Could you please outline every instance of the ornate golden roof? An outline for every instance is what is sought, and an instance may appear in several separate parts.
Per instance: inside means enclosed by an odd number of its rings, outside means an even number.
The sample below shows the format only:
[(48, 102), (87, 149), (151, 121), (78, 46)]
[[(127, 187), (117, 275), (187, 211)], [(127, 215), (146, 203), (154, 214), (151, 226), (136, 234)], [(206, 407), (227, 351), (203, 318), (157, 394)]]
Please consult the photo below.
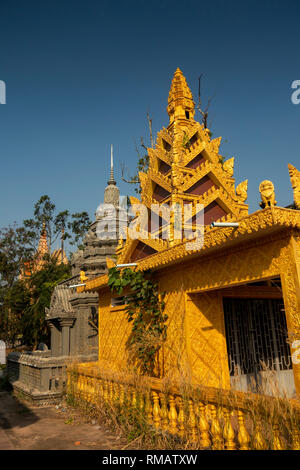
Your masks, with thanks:
[[(177, 69), (174, 75), (168, 100), (169, 126), (158, 132), (155, 148), (148, 148), (149, 166), (148, 171), (139, 173), (141, 188), (141, 201), (132, 197), (132, 203), (137, 204), (141, 202), (146, 207), (148, 219), (152, 213), (159, 210), (158, 205), (171, 206), (178, 203), (182, 207), (187, 203), (192, 203), (194, 217), (197, 204), (201, 203), (204, 207), (204, 216), (205, 232), (203, 244), (200, 249), (195, 246), (190, 248), (189, 239), (177, 240), (171, 237), (163, 240), (164, 220), (156, 235), (156, 239), (151, 236), (155, 233), (147, 225), (143, 226), (141, 222), (128, 229), (128, 236), (126, 240), (121, 239), (117, 249), (118, 263), (137, 262), (136, 270), (160, 269), (173, 264), (188, 261), (194, 258), (209, 254), (221, 249), (231, 249), (239, 244), (251, 241), (258, 243), (261, 238), (292, 229), (300, 230), (300, 212), (289, 208), (276, 207), (274, 185), (269, 181), (263, 181), (260, 186), (263, 209), (249, 215), (245, 202), (247, 198), (248, 179), (235, 186), (233, 157), (225, 161), (219, 153), (221, 138), (211, 139), (211, 132), (193, 119), (195, 108), (191, 93), (181, 70)], [(300, 209), (300, 172), (290, 164), (289, 171), (294, 194), (294, 204)], [(86, 283), (85, 287), (78, 288), (79, 292), (84, 291), (97, 290), (107, 286), (108, 276), (103, 275)], [(212, 221), (238, 222), (238, 226), (214, 228), (210, 226)], [(138, 240), (131, 236), (135, 229), (141, 234)]]
[[(235, 181), (233, 177), (234, 157), (224, 162), (224, 158), (219, 154), (220, 138), (212, 139), (210, 131), (194, 119), (195, 107), (192, 94), (179, 67), (174, 74), (169, 95), (167, 108), (170, 119), (169, 126), (158, 132), (155, 148), (148, 148), (149, 164), (147, 172), (140, 172), (139, 176), (141, 188), (141, 201), (148, 209), (148, 221), (151, 215), (160, 211), (152, 205), (164, 204), (170, 207), (179, 204), (182, 212), (187, 203), (192, 205), (191, 221), (196, 219), (197, 204), (204, 204), (204, 223), (207, 227), (214, 221), (234, 221), (248, 213), (248, 207), (245, 203), (247, 196), (247, 180), (241, 183), (235, 189)], [(135, 260), (161, 250), (178, 243), (172, 235), (172, 226), (168, 239), (164, 239), (161, 232), (157, 239), (153, 240), (153, 229), (142, 225), (140, 229), (141, 235), (139, 241), (130, 239), (130, 229), (126, 242), (119, 245), (117, 253), (119, 263)]]
[[(300, 230), (300, 212), (290, 209), (272, 206), (246, 216), (241, 219), (238, 227), (209, 228), (206, 233), (204, 239), (204, 244), (201, 250), (189, 250), (186, 245), (188, 243), (185, 241), (175, 246), (169, 247), (148, 257), (137, 261), (137, 265), (136, 270), (145, 271), (149, 269), (158, 269), (194, 258), (200, 256), (209, 254), (214, 251), (226, 248), (230, 248), (246, 241), (254, 240), (258, 240), (262, 237), (284, 230), (296, 229)], [(107, 274), (99, 277), (87, 282), (85, 287), (78, 288), (78, 292), (102, 289), (107, 286), (108, 278)]]

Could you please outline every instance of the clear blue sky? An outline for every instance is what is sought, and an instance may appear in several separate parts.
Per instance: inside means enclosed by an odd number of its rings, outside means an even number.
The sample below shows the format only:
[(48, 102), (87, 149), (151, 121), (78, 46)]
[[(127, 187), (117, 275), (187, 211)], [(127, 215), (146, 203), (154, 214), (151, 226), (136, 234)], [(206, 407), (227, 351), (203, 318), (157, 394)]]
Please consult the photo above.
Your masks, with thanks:
[(249, 178), (249, 203), (251, 212), (258, 209), (259, 197), (258, 185), (264, 178), (274, 181), (278, 204), (283, 206), (293, 201), (287, 166), (288, 161), (300, 169), (300, 107), (291, 103), (291, 82), (300, 78), (300, 3), (296, 1), (196, 1), (192, 0), (126, 1), (20, 1), (0, 0), (0, 78), (7, 84), (7, 105), (0, 105), (1, 205), (0, 227), (31, 216), (33, 205), (42, 194), (48, 194), (59, 210), (88, 211), (92, 217), (102, 197), (109, 174), (109, 146), (114, 143), (116, 166), (116, 177), (123, 195), (133, 190), (120, 181), (120, 165), (123, 161), (134, 174), (137, 157), (134, 142), (142, 136), (147, 140), (147, 110), (152, 117), (155, 132), (169, 123), (166, 108), (171, 79), (178, 65), (182, 70), (196, 99), (197, 93), (197, 77), (203, 72), (203, 99), (215, 95), (210, 108), (211, 129), (215, 137), (222, 136), (221, 155), (235, 158), (235, 175), (237, 183)]

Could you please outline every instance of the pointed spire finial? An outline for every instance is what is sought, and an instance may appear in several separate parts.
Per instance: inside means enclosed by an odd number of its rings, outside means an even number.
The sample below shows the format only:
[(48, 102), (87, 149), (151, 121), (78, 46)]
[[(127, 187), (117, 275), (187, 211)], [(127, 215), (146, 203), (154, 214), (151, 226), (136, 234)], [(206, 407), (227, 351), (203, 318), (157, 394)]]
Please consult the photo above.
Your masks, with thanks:
[[(118, 187), (114, 178), (113, 163), (113, 146), (111, 143), (111, 163), (110, 178), (109, 178), (107, 187), (105, 188), (104, 195), (104, 203), (107, 204), (113, 204), (116, 208), (119, 204), (119, 200), (120, 194)], [(96, 216), (97, 218), (97, 214), (96, 212)]]
[(195, 111), (195, 105), (191, 91), (187, 84), (186, 80), (180, 68), (178, 67), (175, 72), (173, 78), (170, 91), (169, 93), (167, 110), (170, 117), (170, 124), (175, 120), (189, 120), (193, 119)]
[(294, 203), (296, 207), (296, 208), (300, 209), (300, 171), (296, 169), (297, 168), (290, 164), (288, 164), (289, 173), (292, 186), (294, 194)]
[(110, 178), (108, 182), (108, 184), (112, 184), (115, 185), (116, 183), (115, 179), (114, 178), (113, 160), (113, 146), (111, 143), (111, 163), (110, 174)]
[(43, 221), (42, 228), (38, 245), (37, 252), (38, 256), (40, 256), (40, 257), (49, 252), (46, 227), (45, 219), (43, 216)]

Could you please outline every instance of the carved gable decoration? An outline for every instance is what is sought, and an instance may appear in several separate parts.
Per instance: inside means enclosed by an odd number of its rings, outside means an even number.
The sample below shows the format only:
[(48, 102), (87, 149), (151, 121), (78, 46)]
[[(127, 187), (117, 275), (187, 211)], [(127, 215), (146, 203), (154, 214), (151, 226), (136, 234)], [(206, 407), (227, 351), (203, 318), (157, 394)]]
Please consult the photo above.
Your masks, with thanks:
[[(158, 132), (155, 147), (147, 149), (149, 158), (149, 167), (147, 171), (139, 174), (141, 189), (141, 203), (147, 206), (150, 220), (151, 205), (161, 203), (173, 208), (176, 203), (182, 207), (186, 204), (192, 204), (193, 215), (198, 204), (203, 204), (205, 209), (204, 223), (209, 225), (214, 221), (235, 221), (248, 214), (248, 207), (245, 203), (247, 196), (247, 186), (245, 182), (239, 185), (236, 191), (233, 174), (234, 158), (230, 158), (224, 162), (224, 158), (219, 153), (221, 138), (211, 139), (211, 131), (195, 120), (195, 106), (191, 92), (179, 67), (175, 72), (169, 93), (167, 110), (169, 117), (169, 126)], [(150, 241), (151, 236), (144, 236), (141, 244), (135, 245), (129, 236), (124, 243), (120, 244), (117, 251), (119, 264), (143, 258), (152, 254), (152, 250), (160, 251), (183, 240), (173, 238), (174, 227), (170, 221), (170, 237), (165, 240), (161, 229), (159, 236), (162, 238), (154, 243)], [(149, 234), (159, 228), (148, 227)]]

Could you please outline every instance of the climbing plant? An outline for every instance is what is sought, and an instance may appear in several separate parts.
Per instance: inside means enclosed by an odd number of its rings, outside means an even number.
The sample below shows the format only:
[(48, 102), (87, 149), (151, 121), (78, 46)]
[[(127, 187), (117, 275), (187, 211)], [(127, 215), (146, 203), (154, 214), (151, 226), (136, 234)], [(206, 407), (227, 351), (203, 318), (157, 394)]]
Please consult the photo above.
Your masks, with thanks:
[(165, 323), (168, 317), (164, 312), (165, 303), (163, 299), (164, 295), (159, 295), (157, 282), (155, 283), (151, 272), (134, 271), (128, 268), (121, 270), (113, 266), (108, 273), (109, 279), (108, 284), (111, 290), (119, 294), (123, 293), (124, 288), (129, 287), (129, 293), (126, 297), (125, 306), (125, 311), (128, 322), (132, 322), (132, 328), (128, 343), (129, 348), (134, 352), (142, 374), (155, 375), (155, 361), (159, 350), (166, 338), (167, 334), (167, 327)]

